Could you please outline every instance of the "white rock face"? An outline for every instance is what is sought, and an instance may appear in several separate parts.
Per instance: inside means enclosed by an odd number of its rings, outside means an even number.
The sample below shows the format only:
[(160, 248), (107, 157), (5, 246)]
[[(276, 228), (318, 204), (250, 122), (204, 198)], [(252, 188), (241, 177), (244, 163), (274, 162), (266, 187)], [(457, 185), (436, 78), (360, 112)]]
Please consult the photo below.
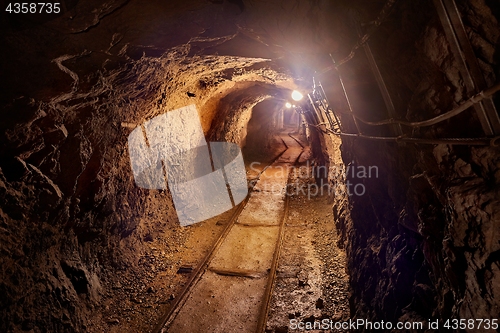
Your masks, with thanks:
[(196, 108), (193, 104), (186, 107), (171, 111), (147, 121), (144, 125), (144, 133), (142, 126), (136, 128), (130, 135), (128, 140), (131, 164), (136, 184), (140, 187), (151, 189), (166, 189), (168, 183), (181, 226), (185, 226), (193, 224), (223, 213), (242, 201), (247, 195), (246, 173), (240, 148), (235, 144), (223, 142), (215, 142), (209, 147), (206, 142)]

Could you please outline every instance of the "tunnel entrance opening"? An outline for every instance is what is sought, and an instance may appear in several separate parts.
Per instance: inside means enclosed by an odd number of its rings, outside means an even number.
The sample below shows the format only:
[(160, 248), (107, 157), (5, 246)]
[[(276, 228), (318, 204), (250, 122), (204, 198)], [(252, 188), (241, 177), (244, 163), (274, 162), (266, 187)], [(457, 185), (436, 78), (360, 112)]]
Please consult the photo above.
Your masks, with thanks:
[[(255, 105), (251, 111), (251, 116), (244, 131), (245, 155), (250, 192), (248, 201), (230, 217), (226, 214), (190, 227), (186, 249), (181, 249), (179, 259), (190, 264), (182, 266), (176, 273), (188, 272), (185, 289), (176, 290), (174, 298), (168, 302), (170, 307), (166, 316), (161, 319), (153, 332), (167, 331), (172, 332), (199, 331), (228, 332), (283, 331), (290, 320), (305, 321), (328, 317), (347, 320), (349, 316), (347, 282), (345, 270), (345, 252), (336, 246), (338, 239), (331, 216), (331, 199), (327, 192), (321, 193), (314, 179), (313, 151), (304, 136), (299, 135), (296, 124), (280, 124), (277, 118), (284, 107), (280, 100), (268, 99)], [(191, 246), (200, 244), (201, 239), (209, 232), (221, 235), (203, 269), (196, 268), (200, 263), (199, 255), (192, 256)], [(204, 242), (204, 253), (210, 247), (208, 242)], [(258, 162), (260, 168), (251, 167), (254, 162)], [(331, 275), (332, 267), (338, 274)], [(335, 290), (325, 287), (335, 285)]]
[(267, 99), (255, 105), (252, 109), (251, 118), (247, 124), (245, 136), (242, 142), (243, 152), (244, 158), (247, 163), (254, 161), (264, 162), (269, 161), (276, 156), (278, 152), (282, 150), (283, 144), (277, 135), (282, 130), (279, 126), (277, 118), (281, 108), (279, 101), (274, 99)]

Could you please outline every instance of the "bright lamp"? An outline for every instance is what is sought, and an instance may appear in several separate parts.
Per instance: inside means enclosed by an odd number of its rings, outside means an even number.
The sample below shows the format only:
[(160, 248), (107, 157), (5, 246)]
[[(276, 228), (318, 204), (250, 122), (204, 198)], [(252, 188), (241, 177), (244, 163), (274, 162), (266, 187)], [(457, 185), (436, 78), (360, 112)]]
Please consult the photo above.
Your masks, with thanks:
[(291, 96), (294, 101), (298, 101), (302, 100), (303, 96), (299, 91), (295, 90), (293, 91)]

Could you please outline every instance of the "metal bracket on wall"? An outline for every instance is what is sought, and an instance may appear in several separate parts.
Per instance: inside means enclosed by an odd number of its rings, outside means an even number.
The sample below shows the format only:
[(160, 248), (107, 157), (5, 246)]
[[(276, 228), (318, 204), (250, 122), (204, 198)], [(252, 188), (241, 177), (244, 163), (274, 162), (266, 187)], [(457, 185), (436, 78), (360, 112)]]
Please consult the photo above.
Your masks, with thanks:
[[(378, 85), (388, 112), (389, 118), (396, 119), (397, 117), (396, 111), (393, 102), (386, 84), (369, 45), (368, 41), (363, 44), (363, 47), (370, 67)], [(400, 124), (395, 124), (391, 126), (394, 133), (399, 136), (403, 134), (402, 128)], [(360, 23), (356, 20), (355, 24), (357, 25), (358, 29), (358, 33), (361, 38), (362, 34), (362, 29)]]
[(319, 89), (318, 93), (319, 92), (322, 98), (324, 110), (332, 129), (339, 132), (341, 131), (341, 124), (339, 119), (337, 115), (331, 107), (331, 105), (325, 92), (323, 86), (321, 82), (318, 82)]
[(335, 112), (331, 107), (321, 82), (318, 81), (318, 85), (314, 84), (314, 89), (312, 93), (307, 95), (314, 110), (319, 124), (324, 125), (328, 125), (332, 133), (341, 133), (341, 128), (340, 121)]
[[(470, 97), (476, 93), (487, 88), (485, 80), (477, 59), (468, 37), (459, 12), (454, 0), (433, 0), (450, 46), (453, 53), (460, 65), (460, 71), (462, 74)], [(475, 105), (474, 107), (486, 135), (491, 136), (500, 134), (500, 119), (492, 99), (488, 98)]]
[[(362, 134), (358, 121), (354, 114), (351, 103), (346, 90), (342, 77), (340, 73), (340, 69), (336, 67), (338, 76), (343, 91), (348, 107), (348, 109), (351, 115), (356, 128), (358, 134)], [(335, 67), (336, 63), (331, 53), (330, 56)]]

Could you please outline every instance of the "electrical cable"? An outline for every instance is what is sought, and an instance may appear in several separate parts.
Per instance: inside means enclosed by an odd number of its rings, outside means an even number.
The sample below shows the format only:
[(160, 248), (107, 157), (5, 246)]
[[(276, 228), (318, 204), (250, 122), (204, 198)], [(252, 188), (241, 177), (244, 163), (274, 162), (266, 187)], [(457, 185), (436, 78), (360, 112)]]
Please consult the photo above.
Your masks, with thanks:
[(500, 136), (495, 137), (491, 138), (444, 138), (434, 139), (418, 138), (398, 136), (399, 137), (386, 137), (372, 136), (360, 134), (337, 132), (331, 130), (327, 128), (325, 129), (320, 128), (320, 125), (315, 125), (310, 123), (306, 123), (310, 126), (323, 133), (330, 133), (338, 136), (359, 138), (363, 139), (384, 141), (405, 142), (420, 144), (438, 144), (461, 145), (470, 145), (489, 146), (496, 147), (500, 146)]
[(468, 109), (470, 107), (478, 103), (484, 99), (492, 96), (496, 92), (500, 91), (500, 82), (492, 87), (477, 94), (472, 97), (462, 104), (456, 108), (433, 118), (422, 121), (414, 122), (392, 119), (388, 119), (380, 121), (368, 121), (350, 112), (344, 111), (340, 111), (341, 113), (348, 114), (353, 116), (362, 122), (368, 125), (380, 126), (381, 125), (399, 124), (410, 127), (422, 127), (434, 125), (457, 115)]

